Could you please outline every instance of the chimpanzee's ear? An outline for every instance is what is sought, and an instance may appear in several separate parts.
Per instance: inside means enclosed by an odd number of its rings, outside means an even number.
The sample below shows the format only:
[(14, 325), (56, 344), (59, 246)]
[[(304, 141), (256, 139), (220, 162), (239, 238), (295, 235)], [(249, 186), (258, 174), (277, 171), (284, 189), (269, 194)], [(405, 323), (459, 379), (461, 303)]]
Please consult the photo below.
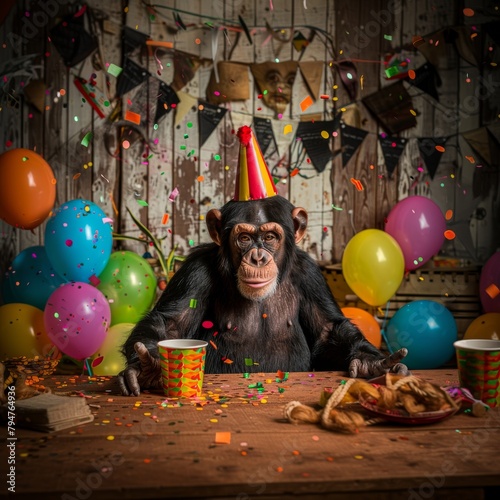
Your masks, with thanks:
[(206, 216), (206, 222), (209, 233), (213, 241), (219, 246), (221, 246), (221, 212), (216, 209), (211, 209)]
[(295, 242), (298, 243), (302, 240), (305, 235), (307, 226), (308, 215), (305, 209), (300, 207), (297, 207), (292, 210), (292, 217), (294, 222), (295, 234)]

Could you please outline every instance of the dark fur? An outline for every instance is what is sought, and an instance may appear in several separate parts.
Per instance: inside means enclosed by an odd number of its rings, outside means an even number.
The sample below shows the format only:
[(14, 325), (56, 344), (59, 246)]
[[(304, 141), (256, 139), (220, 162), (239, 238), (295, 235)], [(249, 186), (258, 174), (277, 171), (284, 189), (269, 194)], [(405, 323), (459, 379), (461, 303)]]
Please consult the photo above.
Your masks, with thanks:
[[(380, 359), (384, 357), (341, 312), (318, 266), (308, 254), (297, 247), (294, 238), (295, 228), (291, 213), (294, 206), (280, 195), (262, 200), (228, 203), (221, 208), (222, 218), (220, 229), (222, 243), (220, 247), (214, 243), (200, 245), (191, 252), (169, 283), (156, 305), (134, 328), (124, 346), (123, 351), (129, 364), (138, 359), (133, 346), (138, 341), (143, 342), (151, 353), (157, 358), (157, 341), (168, 338), (195, 338), (214, 342), (218, 348), (207, 347), (206, 373), (245, 372), (257, 369), (262, 372), (325, 370), (347, 370), (351, 359)], [(231, 229), (237, 222), (247, 222), (258, 225), (269, 221), (278, 222), (285, 230), (285, 252), (277, 263), (280, 270), (279, 285), (274, 295), (261, 301), (252, 301), (242, 297), (237, 288), (234, 268), (228, 240)], [(245, 358), (251, 358), (259, 367), (250, 370), (245, 364)], [(209, 320), (215, 325), (210, 329), (202, 328), (202, 322)], [(190, 299), (197, 299), (197, 308), (190, 308)], [(224, 362), (224, 357), (233, 360), (230, 364)]]

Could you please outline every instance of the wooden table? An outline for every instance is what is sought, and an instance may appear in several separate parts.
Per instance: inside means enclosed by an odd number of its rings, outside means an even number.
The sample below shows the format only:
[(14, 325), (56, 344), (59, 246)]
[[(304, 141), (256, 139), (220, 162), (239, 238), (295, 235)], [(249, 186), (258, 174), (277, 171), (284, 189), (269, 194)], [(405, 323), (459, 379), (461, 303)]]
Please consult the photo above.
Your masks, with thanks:
[[(283, 419), (283, 407), (294, 399), (306, 404), (316, 404), (324, 387), (337, 387), (345, 374), (319, 372), (315, 373), (290, 373), (287, 381), (277, 383), (276, 374), (226, 375), (205, 375), (206, 400), (200, 403), (168, 401), (160, 394), (145, 393), (136, 398), (119, 396), (114, 378), (53, 376), (42, 382), (56, 393), (86, 397), (95, 415), (95, 422), (49, 434), (16, 427), (16, 499), (154, 499), (158, 498), (263, 499), (400, 499), (456, 498), (465, 499), (500, 498), (500, 409), (491, 409), (483, 419), (462, 412), (443, 421), (429, 425), (407, 426), (388, 424), (369, 426), (352, 435), (338, 434), (310, 424), (294, 425)], [(454, 369), (419, 371), (414, 374), (441, 385), (457, 385), (457, 373)], [(230, 432), (230, 444), (216, 444), (217, 432)], [(0, 496), (8, 495), (5, 479)]]

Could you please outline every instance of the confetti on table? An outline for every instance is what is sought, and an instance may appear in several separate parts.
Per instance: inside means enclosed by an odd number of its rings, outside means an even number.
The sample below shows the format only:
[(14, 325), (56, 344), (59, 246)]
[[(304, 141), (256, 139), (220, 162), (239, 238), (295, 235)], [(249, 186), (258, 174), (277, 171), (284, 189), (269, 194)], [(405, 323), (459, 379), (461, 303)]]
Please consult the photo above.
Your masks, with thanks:
[(218, 444), (230, 444), (231, 442), (231, 432), (216, 432), (215, 435), (215, 443)]

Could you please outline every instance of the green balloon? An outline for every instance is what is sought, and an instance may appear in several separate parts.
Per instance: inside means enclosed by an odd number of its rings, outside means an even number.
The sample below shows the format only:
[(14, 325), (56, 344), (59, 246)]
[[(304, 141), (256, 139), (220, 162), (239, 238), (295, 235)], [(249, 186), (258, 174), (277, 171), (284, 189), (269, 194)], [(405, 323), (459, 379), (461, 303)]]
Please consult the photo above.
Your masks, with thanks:
[(111, 325), (122, 323), (136, 323), (150, 310), (155, 300), (157, 282), (155, 274), (150, 264), (142, 257), (132, 251), (118, 251), (111, 254), (107, 265), (99, 276), (100, 283), (97, 287), (105, 296), (109, 302), (111, 313)]

